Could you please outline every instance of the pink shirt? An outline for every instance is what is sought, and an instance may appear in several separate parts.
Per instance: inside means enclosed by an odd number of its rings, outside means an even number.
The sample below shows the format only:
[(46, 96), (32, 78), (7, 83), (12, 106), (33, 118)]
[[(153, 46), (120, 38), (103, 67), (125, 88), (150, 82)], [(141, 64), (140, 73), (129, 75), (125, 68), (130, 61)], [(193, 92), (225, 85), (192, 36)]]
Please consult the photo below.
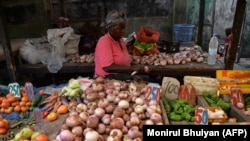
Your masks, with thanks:
[(123, 40), (121, 38), (120, 40), (120, 44), (121, 42), (122, 50), (118, 42), (113, 39), (109, 33), (108, 33), (101, 37), (100, 38), (96, 46), (95, 53), (95, 74), (98, 75), (105, 76), (109, 74), (111, 73), (109, 73), (104, 71), (103, 68), (111, 65), (114, 64), (126, 66), (130, 66), (131, 64), (131, 60), (126, 46)]

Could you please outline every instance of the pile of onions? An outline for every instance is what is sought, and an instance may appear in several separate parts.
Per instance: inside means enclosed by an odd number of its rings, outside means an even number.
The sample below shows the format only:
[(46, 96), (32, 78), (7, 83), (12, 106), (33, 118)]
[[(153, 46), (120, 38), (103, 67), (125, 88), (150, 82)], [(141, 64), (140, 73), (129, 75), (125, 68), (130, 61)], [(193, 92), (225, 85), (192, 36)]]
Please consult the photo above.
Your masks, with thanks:
[[(69, 115), (66, 119), (64, 124), (62, 125), (60, 134), (58, 136), (58, 140), (63, 141), (74, 141), (83, 140), (87, 141), (120, 140), (134, 140), (138, 141), (142, 140), (142, 127), (144, 124), (149, 125), (156, 125), (163, 124), (162, 121), (163, 121), (159, 104), (156, 101), (152, 100), (149, 102), (144, 99), (144, 95), (139, 91), (137, 91), (136, 85), (134, 85), (130, 82), (107, 81), (100, 77), (98, 77), (91, 86), (87, 88), (81, 97), (85, 103), (81, 103), (71, 102), (69, 103), (71, 110)], [(106, 135), (106, 139), (103, 139), (102, 135)]]

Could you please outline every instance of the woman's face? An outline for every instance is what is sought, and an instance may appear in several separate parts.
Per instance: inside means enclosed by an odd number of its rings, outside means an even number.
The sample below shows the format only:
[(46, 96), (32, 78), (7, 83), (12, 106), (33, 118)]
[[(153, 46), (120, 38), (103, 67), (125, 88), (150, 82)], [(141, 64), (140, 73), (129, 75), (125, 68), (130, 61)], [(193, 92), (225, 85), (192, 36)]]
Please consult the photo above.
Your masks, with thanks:
[(118, 40), (124, 36), (125, 30), (125, 23), (122, 22), (111, 26), (110, 25), (109, 31), (110, 35), (116, 40)]

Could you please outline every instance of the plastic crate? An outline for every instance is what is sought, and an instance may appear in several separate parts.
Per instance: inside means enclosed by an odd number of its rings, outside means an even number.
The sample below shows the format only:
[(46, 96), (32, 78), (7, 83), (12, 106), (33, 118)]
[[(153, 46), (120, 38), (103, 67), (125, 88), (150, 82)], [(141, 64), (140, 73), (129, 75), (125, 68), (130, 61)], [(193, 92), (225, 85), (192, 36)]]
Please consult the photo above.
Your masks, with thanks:
[(180, 43), (181, 44), (190, 44), (191, 42), (191, 40), (193, 32), (194, 25), (190, 24), (176, 24), (174, 25), (175, 41)]

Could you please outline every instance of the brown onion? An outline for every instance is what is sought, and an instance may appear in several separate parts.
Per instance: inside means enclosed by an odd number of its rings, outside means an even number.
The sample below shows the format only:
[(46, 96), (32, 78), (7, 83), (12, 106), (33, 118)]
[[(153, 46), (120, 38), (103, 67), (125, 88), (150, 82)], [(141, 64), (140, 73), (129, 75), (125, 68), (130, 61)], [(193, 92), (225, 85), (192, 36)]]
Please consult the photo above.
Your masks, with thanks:
[(95, 115), (91, 115), (91, 117), (90, 115), (86, 123), (87, 127), (94, 128), (96, 128), (99, 122), (99, 118)]
[(98, 108), (100, 107), (96, 108), (94, 114), (95, 112), (95, 114), (98, 118), (102, 118), (104, 116), (105, 112), (106, 111), (102, 108)]
[(60, 136), (61, 141), (74, 141), (75, 137), (75, 135), (69, 130), (63, 130), (61, 131), (59, 136)]
[(76, 126), (72, 128), (71, 132), (78, 137), (82, 137), (83, 133), (83, 128), (80, 126)]
[(161, 115), (157, 113), (153, 113), (150, 117), (150, 121), (151, 120), (156, 124), (160, 122), (162, 122), (162, 116)]
[(123, 119), (125, 122), (129, 121), (130, 120), (130, 116), (128, 114), (124, 114)]
[(97, 132), (93, 130), (92, 131), (88, 131), (86, 134), (85, 139), (87, 141), (98, 141), (99, 137), (99, 136), (98, 132)]
[(121, 118), (114, 118), (116, 119), (112, 119), (110, 123), (111, 128), (114, 129), (122, 129), (125, 123), (123, 119)]
[(66, 118), (66, 122), (67, 126), (72, 128), (73, 127), (82, 125), (83, 122), (82, 121), (81, 117), (78, 115), (70, 115)]
[(106, 127), (103, 123), (99, 123), (96, 130), (99, 134), (102, 134), (106, 132)]
[(139, 135), (139, 131), (138, 127), (135, 126), (131, 127), (128, 131), (128, 137), (131, 137), (129, 138), (134, 139), (138, 137)]
[(123, 132), (119, 129), (113, 129), (110, 131), (110, 135), (113, 136), (119, 136), (117, 137), (122, 138), (123, 134)]
[(70, 101), (68, 107), (69, 111), (75, 111), (78, 104), (77, 101)]
[(101, 99), (98, 103), (98, 107), (102, 108), (106, 108), (104, 107), (108, 106), (109, 103), (107, 99)]
[(102, 118), (103, 119), (101, 119), (103, 123), (107, 125), (108, 124), (109, 124), (111, 120), (111, 116), (109, 114), (105, 114)]
[(87, 112), (81, 112), (79, 115), (84, 123), (85, 122), (86, 122), (88, 118), (88, 116), (89, 116)]
[(95, 78), (95, 83), (104, 83), (105, 81), (105, 79), (103, 77), (99, 76)]
[(113, 93), (113, 89), (108, 89), (110, 88), (106, 89), (105, 88), (105, 93), (108, 95)]
[(94, 92), (86, 95), (86, 99), (90, 102), (96, 101), (99, 97), (98, 93)]
[(75, 137), (75, 140), (73, 141), (82, 141), (82, 137)]
[(91, 131), (95, 129), (91, 128), (88, 127), (84, 129), (83, 134), (85, 136), (87, 135), (85, 134), (89, 131)]
[(126, 134), (128, 131), (128, 127), (124, 126), (123, 127), (121, 130), (123, 133), (124, 134)]
[(121, 109), (123, 108), (117, 107), (116, 107), (113, 112), (114, 117), (123, 117), (124, 113), (125, 115), (125, 110)]
[(61, 125), (61, 130), (68, 130), (69, 129), (68, 125), (64, 123), (64, 124)]
[(105, 108), (106, 113), (112, 113), (114, 109), (115, 108), (111, 105), (113, 104), (108, 104)]

